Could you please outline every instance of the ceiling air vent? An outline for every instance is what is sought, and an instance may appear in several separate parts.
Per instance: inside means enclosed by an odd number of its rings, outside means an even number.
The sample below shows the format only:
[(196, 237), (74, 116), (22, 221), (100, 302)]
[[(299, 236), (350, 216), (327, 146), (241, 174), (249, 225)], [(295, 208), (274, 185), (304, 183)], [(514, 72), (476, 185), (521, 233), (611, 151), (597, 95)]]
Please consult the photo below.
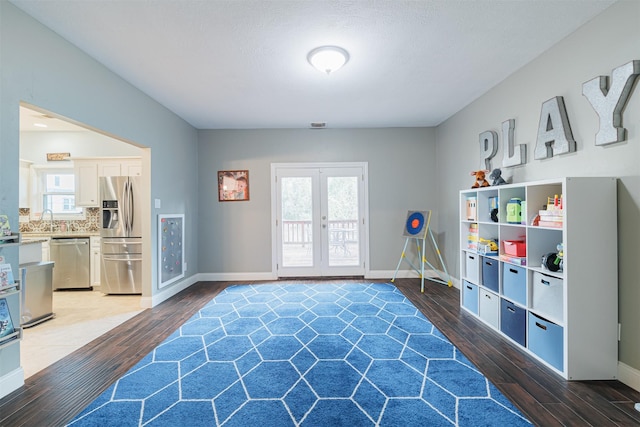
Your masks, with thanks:
[(311, 128), (314, 129), (322, 129), (326, 127), (326, 122), (311, 122), (310, 125)]

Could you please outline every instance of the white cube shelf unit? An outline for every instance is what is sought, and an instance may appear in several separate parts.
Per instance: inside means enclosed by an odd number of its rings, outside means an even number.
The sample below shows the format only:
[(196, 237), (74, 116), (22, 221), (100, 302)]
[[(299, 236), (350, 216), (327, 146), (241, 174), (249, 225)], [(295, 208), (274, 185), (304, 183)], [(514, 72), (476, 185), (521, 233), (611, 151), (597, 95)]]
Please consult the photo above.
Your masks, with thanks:
[[(507, 338), (514, 344), (568, 380), (616, 379), (618, 358), (617, 194), (615, 177), (568, 177), (558, 179), (464, 190), (460, 191), (460, 251), (461, 307)], [(533, 225), (536, 215), (557, 195), (562, 204), (562, 220), (545, 226)], [(556, 252), (559, 243), (563, 244), (563, 269), (554, 272), (542, 267), (543, 255)], [(478, 240), (498, 241), (499, 254), (490, 254)], [(522, 210), (519, 224), (515, 218), (512, 199), (517, 199)], [(498, 207), (497, 215), (491, 215), (491, 207)], [(523, 253), (512, 256), (515, 247)], [(505, 247), (512, 253), (505, 255)]]

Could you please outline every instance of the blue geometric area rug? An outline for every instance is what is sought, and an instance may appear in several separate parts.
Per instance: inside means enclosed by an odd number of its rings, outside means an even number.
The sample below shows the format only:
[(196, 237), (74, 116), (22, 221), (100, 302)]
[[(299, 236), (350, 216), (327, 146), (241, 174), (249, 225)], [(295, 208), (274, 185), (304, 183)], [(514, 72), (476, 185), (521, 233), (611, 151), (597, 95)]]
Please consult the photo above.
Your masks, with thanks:
[(268, 284), (231, 286), (224, 290), (93, 402), (68, 425), (75, 426), (226, 426), (325, 426), (510, 426), (531, 425), (524, 416), (415, 308), (394, 285), (381, 283), (363, 284)]

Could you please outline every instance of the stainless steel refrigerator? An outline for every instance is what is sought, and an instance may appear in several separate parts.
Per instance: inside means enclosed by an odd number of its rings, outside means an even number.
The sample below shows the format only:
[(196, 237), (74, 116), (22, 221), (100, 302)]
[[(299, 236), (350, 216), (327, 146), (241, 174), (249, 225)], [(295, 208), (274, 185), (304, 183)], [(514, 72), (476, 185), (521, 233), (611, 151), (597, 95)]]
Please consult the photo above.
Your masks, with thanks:
[(136, 205), (141, 197), (139, 177), (100, 177), (101, 223), (101, 248), (102, 262), (100, 290), (107, 294), (141, 294), (142, 238), (142, 219)]

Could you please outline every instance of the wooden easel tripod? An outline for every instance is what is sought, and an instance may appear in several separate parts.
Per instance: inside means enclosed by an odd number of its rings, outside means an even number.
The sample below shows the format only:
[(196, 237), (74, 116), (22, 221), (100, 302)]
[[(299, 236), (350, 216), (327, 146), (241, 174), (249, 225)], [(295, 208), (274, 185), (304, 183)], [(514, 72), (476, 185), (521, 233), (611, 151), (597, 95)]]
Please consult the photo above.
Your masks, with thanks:
[[(444, 284), (450, 287), (452, 286), (452, 282), (445, 265), (441, 254), (430, 227), (431, 211), (427, 211), (426, 219), (422, 231), (414, 236), (407, 236), (401, 256), (391, 281), (393, 284), (403, 260), (405, 260), (419, 275), (421, 279), (421, 292), (424, 293), (425, 265), (431, 268), (439, 276), (435, 277), (429, 277), (429, 280)], [(433, 247), (443, 269), (446, 279), (442, 277), (440, 271), (429, 262), (426, 257), (426, 249), (427, 237), (429, 237), (433, 245)], [(406, 258), (406, 251), (410, 240), (415, 240), (418, 254), (420, 254), (420, 268), (416, 267), (410, 260)]]

